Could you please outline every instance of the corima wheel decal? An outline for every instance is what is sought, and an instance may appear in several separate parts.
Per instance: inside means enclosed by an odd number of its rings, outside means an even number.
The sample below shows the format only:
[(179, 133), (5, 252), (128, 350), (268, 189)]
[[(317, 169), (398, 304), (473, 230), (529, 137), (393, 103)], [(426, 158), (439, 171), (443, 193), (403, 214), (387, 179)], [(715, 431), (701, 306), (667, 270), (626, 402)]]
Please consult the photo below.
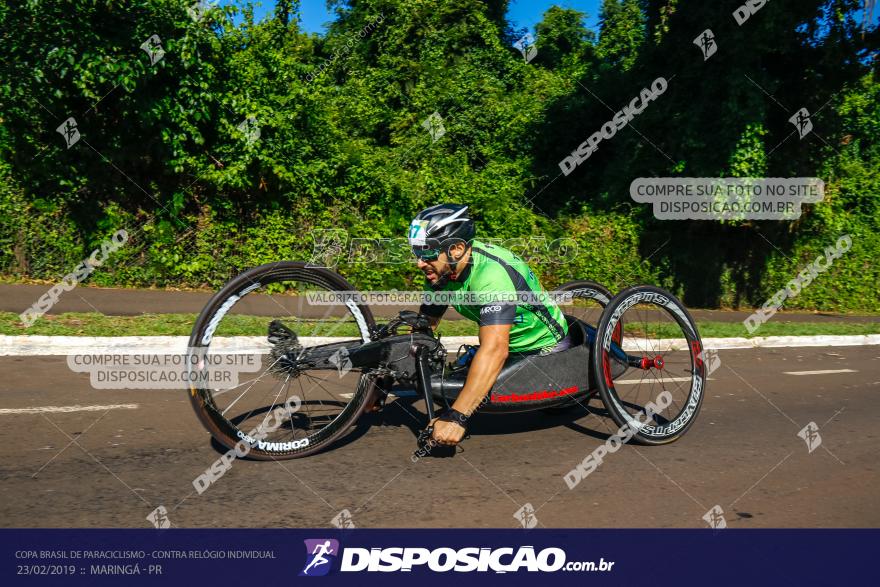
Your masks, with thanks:
[(230, 296), (218, 309), (209, 322), (201, 341), (201, 345), (210, 345), (215, 331), (220, 321), (233, 306), (244, 296), (260, 287), (261, 283), (255, 283), (243, 289), (240, 293)]
[(362, 313), (356, 304), (350, 300), (346, 300), (345, 305), (347, 306), (354, 317), (359, 329), (360, 329), (363, 342), (364, 341), (368, 341), (370, 337), (369, 328)]

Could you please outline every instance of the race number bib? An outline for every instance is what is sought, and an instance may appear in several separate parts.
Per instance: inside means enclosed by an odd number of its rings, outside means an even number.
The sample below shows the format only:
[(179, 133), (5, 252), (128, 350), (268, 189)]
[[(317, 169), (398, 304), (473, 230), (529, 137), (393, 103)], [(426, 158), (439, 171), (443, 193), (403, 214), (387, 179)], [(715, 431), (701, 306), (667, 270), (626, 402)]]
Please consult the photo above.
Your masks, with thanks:
[(424, 246), (426, 243), (426, 229), (428, 224), (428, 220), (413, 220), (410, 226), (409, 235), (410, 244), (414, 246)]

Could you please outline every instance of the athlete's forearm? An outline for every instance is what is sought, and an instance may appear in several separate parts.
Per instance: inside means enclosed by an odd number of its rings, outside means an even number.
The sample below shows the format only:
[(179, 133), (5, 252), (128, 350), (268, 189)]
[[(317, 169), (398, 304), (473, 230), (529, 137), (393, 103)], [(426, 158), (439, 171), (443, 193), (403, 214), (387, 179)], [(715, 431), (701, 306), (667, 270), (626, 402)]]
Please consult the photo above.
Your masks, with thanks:
[(469, 368), (468, 375), (465, 385), (452, 407), (465, 415), (470, 416), (479, 406), (495, 382), (501, 370), (508, 355), (507, 345), (492, 347), (481, 346), (474, 357)]

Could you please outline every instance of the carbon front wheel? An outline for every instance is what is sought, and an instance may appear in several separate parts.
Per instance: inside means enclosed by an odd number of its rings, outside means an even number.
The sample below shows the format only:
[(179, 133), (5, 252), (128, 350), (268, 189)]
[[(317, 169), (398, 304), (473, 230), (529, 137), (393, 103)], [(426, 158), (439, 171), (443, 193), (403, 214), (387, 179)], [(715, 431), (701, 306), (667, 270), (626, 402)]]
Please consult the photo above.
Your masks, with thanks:
[(253, 268), (232, 279), (208, 303), (197, 319), (189, 341), (190, 365), (189, 388), (191, 402), (201, 422), (219, 443), (230, 449), (235, 448), (237, 455), (262, 460), (304, 457), (325, 448), (349, 431), (377, 390), (373, 378), (357, 369), (347, 369), (343, 355), (334, 364), (339, 368), (307, 370), (296, 360), (317, 345), (350, 340), (354, 344), (368, 340), (375, 323), (369, 308), (352, 302), (332, 301), (331, 292), (353, 290), (352, 286), (335, 272), (297, 262), (277, 262)]
[[(651, 286), (635, 286), (622, 291), (609, 302), (599, 323), (591, 357), (601, 399), (609, 413), (623, 433), (639, 443), (652, 445), (669, 443), (681, 437), (695, 421), (706, 391), (706, 371), (701, 340), (695, 322), (681, 302), (666, 290)], [(626, 362), (630, 368), (621, 373), (613, 364)], [(622, 323), (623, 329), (622, 344), (616, 341)]]

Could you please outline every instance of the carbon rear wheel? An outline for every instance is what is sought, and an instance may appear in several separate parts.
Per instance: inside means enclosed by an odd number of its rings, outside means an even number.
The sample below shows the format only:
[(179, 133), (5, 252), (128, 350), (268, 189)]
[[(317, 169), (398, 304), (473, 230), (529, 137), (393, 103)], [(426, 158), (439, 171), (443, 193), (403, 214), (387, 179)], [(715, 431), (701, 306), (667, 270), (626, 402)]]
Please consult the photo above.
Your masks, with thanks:
[(572, 316), (588, 324), (596, 326), (601, 318), (605, 308), (613, 296), (611, 291), (599, 283), (588, 280), (574, 280), (566, 283), (558, 287), (556, 291), (565, 292), (565, 297), (562, 301), (561, 307), (566, 315)]
[[(575, 318), (587, 325), (588, 335), (595, 337), (596, 329), (607, 307), (614, 295), (608, 288), (596, 282), (589, 280), (574, 280), (557, 287), (557, 291), (564, 292), (561, 306), (565, 315)], [(612, 336), (612, 341), (618, 345), (622, 343), (623, 331), (623, 324), (621, 320), (617, 325)], [(621, 362), (612, 360), (612, 370), (617, 377), (627, 370), (627, 366)], [(595, 380), (595, 371), (591, 370), (590, 386), (591, 394), (595, 394), (599, 389)]]

